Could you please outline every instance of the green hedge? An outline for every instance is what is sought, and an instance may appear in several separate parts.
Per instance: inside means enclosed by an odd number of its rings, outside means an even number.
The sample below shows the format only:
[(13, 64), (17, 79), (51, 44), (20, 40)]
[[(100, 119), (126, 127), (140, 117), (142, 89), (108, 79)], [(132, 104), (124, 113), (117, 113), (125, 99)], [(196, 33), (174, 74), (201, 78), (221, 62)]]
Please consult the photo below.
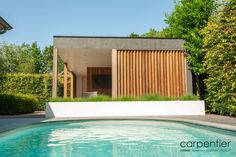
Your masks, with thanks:
[(38, 102), (36, 97), (31, 95), (19, 94), (0, 94), (0, 115), (8, 115), (19, 114), (30, 113), (34, 112), (37, 108), (37, 106)]
[[(52, 76), (49, 74), (3, 74), (5, 75), (0, 75), (0, 93), (4, 93), (13, 94), (15, 93), (28, 94), (36, 96), (38, 100), (37, 110), (44, 110), (45, 108), (45, 102), (51, 97), (52, 85)], [(63, 91), (63, 84), (61, 80), (62, 79), (59, 79), (58, 88), (58, 95), (62, 97)]]
[(206, 72), (208, 77), (205, 82), (207, 89), (207, 95), (206, 100), (207, 104), (207, 108), (210, 113), (214, 113), (223, 115), (236, 116), (236, 28), (236, 0), (226, 0), (220, 8), (210, 19), (207, 26), (201, 32), (204, 38), (204, 49), (206, 53), (204, 64), (206, 68)]

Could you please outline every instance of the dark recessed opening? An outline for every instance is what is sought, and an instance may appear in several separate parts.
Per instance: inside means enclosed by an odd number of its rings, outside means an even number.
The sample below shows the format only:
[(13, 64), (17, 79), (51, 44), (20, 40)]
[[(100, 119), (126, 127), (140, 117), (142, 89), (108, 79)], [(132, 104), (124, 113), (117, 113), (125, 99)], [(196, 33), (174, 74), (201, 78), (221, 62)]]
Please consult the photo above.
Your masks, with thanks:
[(92, 88), (97, 89), (101, 88), (106, 89), (110, 89), (111, 87), (111, 75), (92, 75)]

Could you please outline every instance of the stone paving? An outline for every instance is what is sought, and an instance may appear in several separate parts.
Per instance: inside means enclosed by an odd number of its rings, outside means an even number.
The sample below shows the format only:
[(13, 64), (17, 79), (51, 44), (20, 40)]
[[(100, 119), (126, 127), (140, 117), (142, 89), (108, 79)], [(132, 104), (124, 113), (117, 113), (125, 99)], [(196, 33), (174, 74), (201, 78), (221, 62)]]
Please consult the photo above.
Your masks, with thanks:
[(0, 116), (0, 132), (6, 131), (12, 129), (22, 126), (28, 125), (30, 124), (42, 122), (57, 121), (73, 120), (94, 119), (148, 119), (163, 120), (167, 120), (178, 121), (187, 122), (195, 124), (204, 125), (219, 128), (236, 131), (236, 117), (221, 116), (219, 115), (206, 114), (205, 116), (159, 116), (139, 117), (103, 117), (95, 118), (97, 117), (79, 118), (55, 118), (49, 119), (45, 118), (45, 112), (34, 112), (36, 113), (19, 115), (9, 116)]

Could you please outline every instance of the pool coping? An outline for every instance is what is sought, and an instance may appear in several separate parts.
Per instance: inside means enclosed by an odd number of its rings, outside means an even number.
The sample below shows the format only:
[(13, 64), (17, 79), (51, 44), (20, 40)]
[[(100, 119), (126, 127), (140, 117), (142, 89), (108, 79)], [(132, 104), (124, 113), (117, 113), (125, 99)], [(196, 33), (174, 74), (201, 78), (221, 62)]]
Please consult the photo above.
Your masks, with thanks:
[(41, 114), (41, 116), (35, 116), (31, 114), (31, 116), (28, 115), (24, 116), (0, 116), (0, 133), (3, 132), (22, 127), (32, 124), (42, 123), (53, 122), (66, 121), (87, 120), (153, 120), (183, 122), (199, 125), (222, 129), (232, 131), (236, 131), (236, 119), (235, 117), (231, 117), (216, 115), (208, 114), (204, 116), (137, 116), (115, 117), (89, 117), (83, 118), (85, 117), (67, 118), (45, 118), (45, 114)]
[(82, 117), (70, 118), (57, 118), (49, 119), (42, 121), (42, 123), (51, 122), (69, 121), (86, 120), (142, 120), (165, 121), (182, 122), (184, 122), (198, 125), (211, 127), (215, 128), (224, 129), (222, 130), (236, 131), (236, 126), (226, 124), (222, 124), (210, 122), (202, 121), (200, 120), (186, 119), (174, 117), (170, 118), (171, 117), (142, 117), (131, 116), (127, 117), (97, 117), (99, 118), (94, 117), (90, 117), (86, 118)]

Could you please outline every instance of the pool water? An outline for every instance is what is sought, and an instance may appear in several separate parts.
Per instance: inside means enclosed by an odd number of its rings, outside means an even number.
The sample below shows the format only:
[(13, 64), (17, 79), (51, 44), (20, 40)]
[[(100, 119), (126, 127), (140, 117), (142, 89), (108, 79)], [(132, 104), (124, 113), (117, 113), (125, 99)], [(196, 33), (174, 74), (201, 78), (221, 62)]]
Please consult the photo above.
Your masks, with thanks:
[(30, 126), (17, 129), (0, 134), (0, 156), (3, 157), (58, 157), (120, 157), (155, 157), (159, 156), (163, 157), (167, 156), (168, 157), (174, 156), (175, 157), (187, 157), (192, 156), (197, 157), (201, 156), (208, 157), (236, 157), (236, 132), (201, 126), (185, 123), (167, 121), (135, 120), (92, 120), (90, 121), (77, 121), (55, 122), (31, 125)]

